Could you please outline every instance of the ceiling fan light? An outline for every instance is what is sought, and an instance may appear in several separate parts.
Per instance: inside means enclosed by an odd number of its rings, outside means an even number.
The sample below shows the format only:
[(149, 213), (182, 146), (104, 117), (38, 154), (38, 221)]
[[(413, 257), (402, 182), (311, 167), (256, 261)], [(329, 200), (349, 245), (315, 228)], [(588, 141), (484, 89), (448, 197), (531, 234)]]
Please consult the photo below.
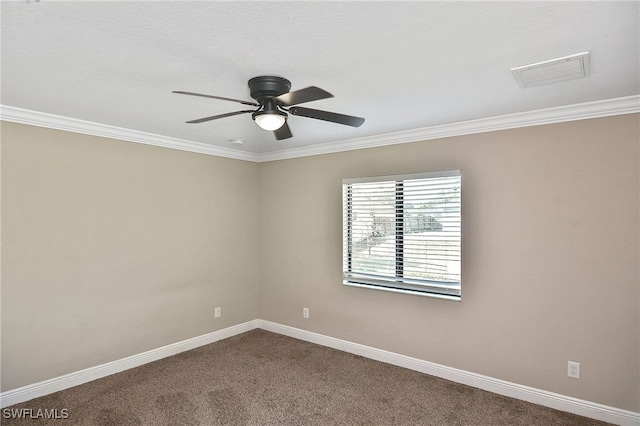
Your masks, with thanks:
[(286, 120), (286, 116), (284, 114), (277, 112), (270, 112), (272, 111), (255, 114), (253, 117), (258, 126), (265, 130), (269, 131), (273, 131), (278, 129), (283, 126)]

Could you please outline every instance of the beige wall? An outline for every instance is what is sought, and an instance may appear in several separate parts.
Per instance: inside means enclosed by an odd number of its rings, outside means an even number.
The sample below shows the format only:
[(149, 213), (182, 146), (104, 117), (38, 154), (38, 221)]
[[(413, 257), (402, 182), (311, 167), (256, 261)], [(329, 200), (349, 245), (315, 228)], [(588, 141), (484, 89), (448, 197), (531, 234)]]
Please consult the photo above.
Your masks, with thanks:
[[(2, 123), (2, 391), (8, 390), (139, 353), (257, 318), (258, 294), (257, 212), (258, 208), (257, 164), (11, 123)], [(222, 318), (214, 319), (215, 306), (222, 307)]]
[[(275, 322), (558, 393), (639, 412), (640, 301), (639, 250), (639, 118), (637, 114), (460, 137), (257, 164), (9, 123), (2, 125), (2, 391), (6, 391), (257, 318)], [(345, 178), (440, 170), (460, 169), (463, 177), (463, 300), (456, 302), (341, 286), (341, 180)], [(582, 363), (582, 379), (566, 377), (568, 359)], [(221, 320), (212, 319), (215, 305), (224, 308)], [(311, 319), (302, 319), (302, 306), (310, 308)]]
[[(622, 116), (505, 131), (265, 163), (260, 167), (260, 318), (545, 390), (634, 411), (640, 411), (639, 220), (639, 115)], [(347, 178), (445, 170), (460, 169), (463, 181), (463, 300), (459, 302), (341, 286), (341, 179)], [(582, 376), (578, 381), (567, 377), (567, 360), (581, 362)], [(310, 307), (310, 319), (304, 321), (301, 307)]]

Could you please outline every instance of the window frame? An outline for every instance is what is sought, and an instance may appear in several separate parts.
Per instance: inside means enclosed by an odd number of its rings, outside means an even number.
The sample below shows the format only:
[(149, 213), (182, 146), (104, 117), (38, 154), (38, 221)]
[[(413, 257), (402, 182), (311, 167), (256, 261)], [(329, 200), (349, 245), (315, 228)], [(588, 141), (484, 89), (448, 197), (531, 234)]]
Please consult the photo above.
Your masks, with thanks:
[[(342, 179), (343, 243), (343, 285), (357, 287), (373, 289), (459, 301), (462, 295), (462, 267), (458, 282), (414, 279), (404, 276), (404, 254), (405, 246), (404, 239), (405, 235), (404, 228), (406, 212), (410, 207), (405, 208), (404, 199), (404, 186), (406, 181), (453, 177), (458, 177), (459, 199), (457, 205), (459, 209), (459, 245), (458, 257), (462, 266), (462, 177), (459, 170), (442, 171), (347, 179)], [(394, 193), (396, 200), (394, 205), (395, 215), (395, 227), (394, 231), (395, 245), (395, 277), (391, 278), (363, 272), (353, 271), (353, 250), (354, 245), (353, 236), (353, 185), (376, 182), (395, 183)]]

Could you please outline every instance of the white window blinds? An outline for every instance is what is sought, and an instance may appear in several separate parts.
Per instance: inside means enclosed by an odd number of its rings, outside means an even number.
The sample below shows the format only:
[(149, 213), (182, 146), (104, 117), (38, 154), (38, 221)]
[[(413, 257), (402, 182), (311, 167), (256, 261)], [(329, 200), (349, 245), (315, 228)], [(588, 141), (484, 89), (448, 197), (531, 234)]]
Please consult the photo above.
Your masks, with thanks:
[(358, 179), (347, 179), (343, 181), (343, 270), (344, 284), (458, 299), (461, 294), (461, 179), (459, 171), (443, 172)]

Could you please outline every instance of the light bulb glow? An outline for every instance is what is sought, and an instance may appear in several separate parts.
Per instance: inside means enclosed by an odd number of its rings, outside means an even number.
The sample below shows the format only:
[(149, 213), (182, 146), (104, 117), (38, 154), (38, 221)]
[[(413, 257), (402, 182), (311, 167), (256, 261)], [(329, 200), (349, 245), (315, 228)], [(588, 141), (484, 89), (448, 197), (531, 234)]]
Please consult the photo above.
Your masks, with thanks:
[(278, 129), (283, 126), (287, 118), (283, 115), (271, 113), (264, 113), (255, 116), (254, 119), (258, 126), (265, 130), (269, 131), (273, 131)]

